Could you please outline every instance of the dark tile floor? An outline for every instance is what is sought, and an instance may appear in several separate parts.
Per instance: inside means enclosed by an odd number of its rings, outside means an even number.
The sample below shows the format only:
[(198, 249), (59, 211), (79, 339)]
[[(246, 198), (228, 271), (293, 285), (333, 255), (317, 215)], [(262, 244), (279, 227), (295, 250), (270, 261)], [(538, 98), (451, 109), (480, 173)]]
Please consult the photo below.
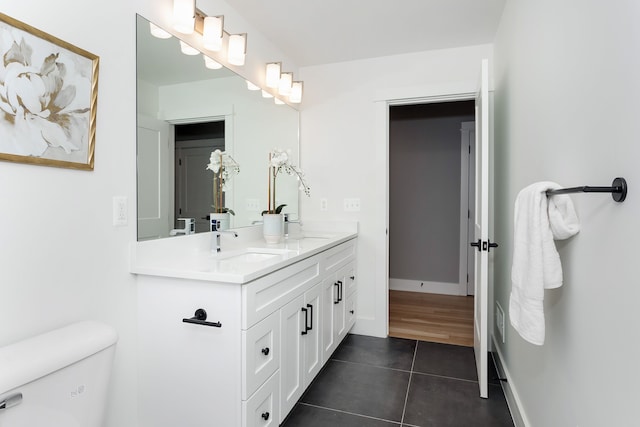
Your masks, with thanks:
[(394, 338), (384, 339), (350, 334), (343, 342), (305, 393), (281, 426), (288, 427), (429, 427), (485, 426), (490, 427), (514, 426), (492, 362), (489, 373), (490, 382), (488, 399), (479, 398), (473, 348)]

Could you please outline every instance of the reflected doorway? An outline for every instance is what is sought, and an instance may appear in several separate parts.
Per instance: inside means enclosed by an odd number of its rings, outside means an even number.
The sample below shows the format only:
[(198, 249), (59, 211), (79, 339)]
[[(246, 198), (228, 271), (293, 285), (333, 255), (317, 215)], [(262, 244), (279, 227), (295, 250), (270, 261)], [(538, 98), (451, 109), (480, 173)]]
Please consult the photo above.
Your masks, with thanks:
[(209, 232), (209, 216), (213, 203), (213, 172), (207, 169), (211, 153), (215, 150), (225, 151), (225, 121), (221, 121), (175, 125), (175, 221), (174, 228), (180, 228), (184, 225), (178, 222), (178, 218), (195, 218), (195, 232)]

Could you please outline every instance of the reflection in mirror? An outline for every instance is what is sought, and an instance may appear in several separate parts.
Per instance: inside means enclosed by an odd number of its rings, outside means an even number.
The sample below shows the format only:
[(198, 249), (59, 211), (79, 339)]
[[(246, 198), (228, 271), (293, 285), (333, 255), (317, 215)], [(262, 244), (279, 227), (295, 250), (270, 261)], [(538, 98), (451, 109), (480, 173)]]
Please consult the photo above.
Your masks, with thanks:
[[(162, 39), (151, 36), (149, 20), (137, 16), (137, 179), (138, 241), (182, 234), (186, 223), (179, 218), (195, 218), (195, 232), (209, 231), (208, 215), (212, 212), (213, 196), (213, 172), (206, 169), (211, 153), (216, 149), (230, 153), (240, 166), (240, 172), (229, 180), (223, 204), (236, 213), (230, 216), (230, 228), (247, 226), (261, 220), (261, 212), (267, 208), (268, 180), (268, 153), (273, 148), (290, 149), (297, 164), (299, 157), (299, 144), (298, 137), (299, 113), (288, 105), (275, 105), (273, 99), (262, 98), (260, 91), (248, 91), (246, 80), (226, 69), (207, 69), (202, 55), (187, 56), (181, 53), (177, 38)], [(283, 211), (297, 218), (298, 212), (298, 183), (294, 177), (285, 175), (278, 178), (278, 204), (287, 204)]]

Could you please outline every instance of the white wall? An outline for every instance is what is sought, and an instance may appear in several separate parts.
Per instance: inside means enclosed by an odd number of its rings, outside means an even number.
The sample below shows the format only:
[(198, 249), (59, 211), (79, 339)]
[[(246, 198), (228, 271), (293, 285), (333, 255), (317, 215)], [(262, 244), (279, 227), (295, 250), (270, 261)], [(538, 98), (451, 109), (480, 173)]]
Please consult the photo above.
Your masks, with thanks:
[(637, 257), (640, 237), (639, 212), (640, 157), (638, 107), (640, 92), (640, 27), (636, 24), (640, 13), (640, 3), (633, 1), (608, 2), (571, 0), (561, 2), (546, 0), (533, 2), (514, 0), (507, 3), (495, 47), (496, 66), (495, 85), (496, 240), (501, 248), (495, 252), (495, 297), (506, 310), (510, 289), (510, 266), (512, 250), (513, 204), (517, 191), (534, 181), (551, 180), (567, 186), (588, 185), (609, 185), (616, 176), (624, 176), (631, 188), (626, 202), (614, 203), (609, 195), (579, 194), (572, 196), (582, 224), (582, 231), (572, 239), (557, 244), (563, 264), (565, 283), (560, 289), (545, 291), (546, 343), (540, 348), (523, 341), (512, 328), (507, 327), (506, 344), (498, 345), (526, 419), (531, 426), (627, 426), (637, 424), (640, 347), (638, 341), (640, 320)]
[[(0, 346), (82, 319), (101, 320), (115, 327), (120, 337), (115, 360), (106, 426), (111, 427), (132, 427), (137, 425), (136, 376), (136, 280), (128, 271), (128, 246), (136, 238), (135, 187), (136, 84), (135, 71), (135, 12), (168, 27), (172, 0), (96, 1), (0, 0), (0, 11), (8, 15), (100, 56), (95, 167), (94, 172), (78, 171), (5, 162), (0, 163), (0, 201), (0, 220), (4, 227), (0, 245), (0, 325)], [(249, 33), (249, 50), (244, 73), (258, 83), (264, 61), (286, 59), (221, 1), (199, 0), (198, 7), (210, 14), (225, 13), (225, 22), (232, 31)], [(129, 221), (127, 227), (112, 226), (112, 196), (127, 196), (129, 203)], [(294, 64), (288, 63), (286, 68), (295, 70)]]
[[(354, 332), (379, 336), (387, 336), (387, 270), (386, 234), (387, 222), (387, 170), (388, 158), (386, 132), (388, 121), (385, 113), (387, 100), (433, 96), (451, 93), (474, 93), (479, 79), (481, 58), (492, 57), (492, 45), (466, 47), (301, 68), (301, 75), (305, 83), (305, 97), (301, 113), (302, 166), (307, 174), (312, 190), (311, 198), (302, 198), (302, 219), (342, 219), (359, 221), (358, 264), (359, 285), (358, 304), (359, 317)], [(343, 198), (357, 197), (361, 199), (361, 212), (343, 212)], [(324, 212), (320, 210), (320, 198), (328, 199), (328, 210)]]

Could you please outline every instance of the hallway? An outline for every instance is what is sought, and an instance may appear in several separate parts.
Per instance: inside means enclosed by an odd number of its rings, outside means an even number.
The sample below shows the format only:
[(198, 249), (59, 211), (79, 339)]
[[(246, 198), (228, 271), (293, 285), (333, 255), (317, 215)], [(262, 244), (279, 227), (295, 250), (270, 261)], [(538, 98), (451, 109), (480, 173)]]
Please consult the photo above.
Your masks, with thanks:
[(479, 398), (473, 348), (396, 338), (379, 338), (357, 335), (349, 335), (333, 355), (282, 425), (288, 427), (428, 427), (485, 426), (489, 427), (514, 426), (494, 367), (489, 367), (489, 399)]

